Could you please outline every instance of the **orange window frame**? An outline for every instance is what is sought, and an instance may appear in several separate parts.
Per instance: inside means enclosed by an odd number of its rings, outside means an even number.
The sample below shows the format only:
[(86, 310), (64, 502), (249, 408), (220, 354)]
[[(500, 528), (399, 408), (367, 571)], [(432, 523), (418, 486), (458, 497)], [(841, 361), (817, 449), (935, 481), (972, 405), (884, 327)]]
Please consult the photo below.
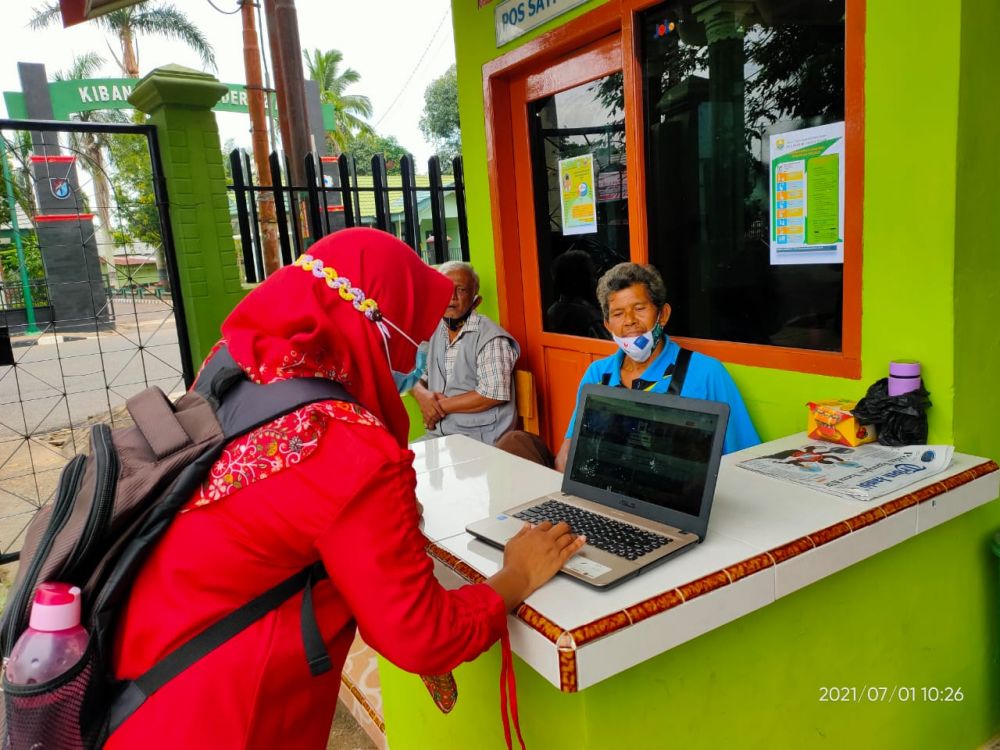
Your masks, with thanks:
[[(635, 16), (663, 0), (612, 0), (483, 65), (483, 88), (491, 205), (501, 323), (515, 336), (525, 341), (526, 324), (517, 221), (516, 170), (531, 166), (514, 164), (510, 80), (538, 70), (606, 36), (620, 33), (625, 93), (628, 193), (644, 199), (629, 202), (631, 257), (638, 262), (648, 262), (643, 84)], [(861, 348), (864, 175), (864, 77), (866, 0), (846, 0), (845, 45), (845, 238), (843, 292), (842, 351), (831, 352), (714, 340), (674, 337), (682, 345), (730, 363), (859, 379), (861, 375)], [(490, 0), (480, 0), (480, 7), (490, 4)]]

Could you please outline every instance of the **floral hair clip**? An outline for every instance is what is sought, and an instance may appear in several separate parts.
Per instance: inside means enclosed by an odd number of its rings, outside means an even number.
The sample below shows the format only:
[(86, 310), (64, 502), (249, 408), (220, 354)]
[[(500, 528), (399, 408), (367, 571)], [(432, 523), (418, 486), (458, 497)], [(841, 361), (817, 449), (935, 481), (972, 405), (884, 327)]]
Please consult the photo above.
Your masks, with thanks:
[(323, 279), (328, 287), (337, 291), (340, 297), (345, 301), (351, 302), (354, 308), (365, 315), (370, 321), (374, 322), (382, 334), (387, 356), (389, 357), (388, 340), (390, 336), (386, 324), (398, 332), (417, 348), (418, 344), (408, 335), (389, 320), (383, 316), (376, 301), (367, 297), (361, 289), (353, 286), (348, 278), (339, 276), (333, 267), (326, 266), (323, 261), (310, 255), (304, 254), (294, 261), (293, 265), (297, 266), (310, 273), (318, 279)]
[(354, 308), (365, 315), (368, 319), (376, 323), (382, 320), (382, 315), (375, 299), (367, 298), (362, 290), (352, 286), (349, 278), (339, 276), (333, 267), (325, 266), (322, 260), (308, 255), (302, 255), (292, 264), (312, 273), (316, 278), (324, 279), (328, 287), (337, 291), (343, 300), (351, 302)]

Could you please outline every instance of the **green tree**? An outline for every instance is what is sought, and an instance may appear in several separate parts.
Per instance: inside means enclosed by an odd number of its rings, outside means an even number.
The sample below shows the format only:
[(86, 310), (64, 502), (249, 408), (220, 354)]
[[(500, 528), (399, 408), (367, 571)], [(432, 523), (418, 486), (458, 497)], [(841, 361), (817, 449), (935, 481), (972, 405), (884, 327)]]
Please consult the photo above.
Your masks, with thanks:
[[(32, 181), (29, 163), (32, 147), (30, 133), (26, 131), (16, 131), (15, 140), (8, 140), (0, 132), (0, 138), (4, 139), (3, 149), (6, 155), (11, 176), (12, 190), (15, 201), (26, 215), (32, 216), (36, 213), (31, 185)], [(0, 171), (0, 226), (10, 224), (12, 207), (7, 202), (7, 188), (2, 171)]]
[(134, 243), (142, 243), (154, 249), (161, 284), (167, 284), (158, 209), (156, 204), (148, 146), (145, 137), (140, 135), (116, 135), (110, 142), (108, 148), (112, 170), (112, 181), (115, 186), (118, 203), (118, 227), (111, 233), (115, 245), (126, 252), (134, 254), (138, 251), (133, 247)]
[[(136, 78), (140, 76), (138, 39), (143, 36), (154, 36), (177, 40), (198, 53), (204, 67), (216, 70), (214, 51), (206, 36), (184, 13), (168, 2), (146, 2), (110, 12), (97, 18), (92, 21), (117, 39), (120, 49), (120, 56), (108, 45), (115, 60), (125, 77)], [(59, 2), (51, 0), (36, 9), (28, 27), (35, 30), (59, 25), (62, 19)]]
[(452, 65), (444, 74), (430, 83), (424, 93), (425, 105), (419, 124), (421, 132), (435, 147), (437, 154), (443, 163), (443, 167), (450, 164), (453, 158), (461, 154), (461, 136), (458, 105), (457, 80), (456, 66)]
[(319, 85), (321, 102), (332, 104), (335, 110), (335, 129), (328, 134), (334, 151), (338, 153), (345, 151), (348, 143), (358, 135), (369, 134), (374, 136), (374, 131), (366, 118), (371, 118), (373, 110), (370, 99), (363, 95), (346, 93), (347, 88), (360, 82), (361, 75), (352, 68), (339, 69), (344, 57), (339, 50), (333, 49), (323, 52), (315, 48), (311, 53), (307, 50), (303, 52), (308, 77)]
[(371, 161), (376, 154), (381, 154), (385, 157), (387, 174), (401, 174), (401, 168), (400, 160), (404, 156), (410, 154), (408, 150), (399, 143), (395, 136), (383, 136), (373, 133), (363, 133), (348, 142), (344, 151), (354, 156), (357, 173), (368, 175), (372, 174)]

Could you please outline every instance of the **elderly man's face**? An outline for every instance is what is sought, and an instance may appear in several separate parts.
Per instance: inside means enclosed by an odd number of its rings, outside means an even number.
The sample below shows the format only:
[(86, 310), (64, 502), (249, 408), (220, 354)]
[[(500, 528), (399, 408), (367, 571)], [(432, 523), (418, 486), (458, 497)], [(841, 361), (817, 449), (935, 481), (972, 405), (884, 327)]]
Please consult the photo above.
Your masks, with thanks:
[(669, 318), (671, 307), (666, 303), (662, 309), (656, 309), (647, 286), (639, 282), (619, 291), (611, 293), (608, 298), (608, 319), (604, 324), (607, 330), (613, 335), (621, 338), (641, 335), (651, 330), (658, 320), (664, 326)]
[(478, 304), (480, 300), (476, 293), (473, 280), (469, 274), (459, 268), (444, 274), (454, 282), (454, 288), (451, 300), (445, 312), (444, 317), (451, 318), (459, 318), (466, 314), (470, 309)]

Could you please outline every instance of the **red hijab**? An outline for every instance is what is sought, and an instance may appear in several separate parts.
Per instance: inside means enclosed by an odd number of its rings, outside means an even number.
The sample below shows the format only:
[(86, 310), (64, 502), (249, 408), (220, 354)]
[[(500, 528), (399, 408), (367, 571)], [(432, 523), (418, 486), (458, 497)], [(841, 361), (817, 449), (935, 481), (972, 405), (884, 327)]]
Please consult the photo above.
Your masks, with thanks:
[[(339, 231), (315, 243), (307, 254), (322, 263), (300, 264), (279, 269), (244, 298), (222, 324), (222, 331), (232, 356), (256, 382), (266, 383), (293, 377), (325, 377), (341, 382), (350, 393), (388, 428), (402, 448), (407, 444), (409, 421), (390, 371), (410, 372), (414, 364), (415, 348), (393, 325), (417, 342), (430, 339), (452, 296), (453, 282), (425, 264), (413, 250), (387, 232), (358, 228)], [(321, 269), (333, 269), (337, 278), (375, 302), (387, 325), (389, 358), (379, 325), (329, 284)]]

